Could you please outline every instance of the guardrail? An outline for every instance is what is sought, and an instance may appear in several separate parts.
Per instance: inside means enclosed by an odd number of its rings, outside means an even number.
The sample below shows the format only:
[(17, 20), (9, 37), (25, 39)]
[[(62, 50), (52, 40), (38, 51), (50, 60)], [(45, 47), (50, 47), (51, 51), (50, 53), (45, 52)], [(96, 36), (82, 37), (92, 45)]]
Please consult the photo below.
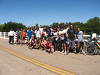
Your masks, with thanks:
[(0, 38), (8, 39), (9, 37), (8, 36), (8, 32), (0, 32)]
[[(7, 39), (9, 39), (8, 32), (0, 32), (0, 38)], [(15, 33), (14, 40), (16, 40), (16, 35)]]
[[(7, 39), (9, 39), (8, 32), (0, 32), (0, 38)], [(84, 35), (85, 38), (90, 37), (92, 36), (89, 35)], [(15, 34), (14, 39), (15, 41), (17, 37), (16, 36), (16, 32)], [(100, 39), (100, 34), (99, 37)]]

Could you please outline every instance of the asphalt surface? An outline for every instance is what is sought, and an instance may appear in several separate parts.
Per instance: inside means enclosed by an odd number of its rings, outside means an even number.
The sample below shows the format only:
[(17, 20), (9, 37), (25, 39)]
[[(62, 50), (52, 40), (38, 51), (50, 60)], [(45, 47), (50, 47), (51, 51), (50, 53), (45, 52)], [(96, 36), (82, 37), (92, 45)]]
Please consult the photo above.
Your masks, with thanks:
[[(59, 68), (62, 69), (75, 73), (77, 75), (100, 75), (100, 57), (99, 55), (91, 56), (87, 55), (85, 56), (81, 54), (76, 54), (70, 53), (69, 55), (65, 55), (59, 52), (54, 52), (56, 53), (50, 54), (46, 53), (41, 50), (32, 50), (28, 49), (26, 45), (10, 45), (8, 44), (8, 40), (6, 40), (0, 39), (0, 46), (1, 46), (8, 49), (24, 55), (38, 60), (42, 62)], [(0, 75), (54, 75), (56, 74), (52, 72), (44, 69), (42, 68), (25, 61), (22, 60), (14, 56), (8, 54), (4, 52), (0, 51)]]
[(9, 54), (2, 51), (0, 51), (0, 75), (58, 75), (54, 73), (42, 68), (32, 64), (28, 62), (22, 60), (14, 56), (10, 55)]

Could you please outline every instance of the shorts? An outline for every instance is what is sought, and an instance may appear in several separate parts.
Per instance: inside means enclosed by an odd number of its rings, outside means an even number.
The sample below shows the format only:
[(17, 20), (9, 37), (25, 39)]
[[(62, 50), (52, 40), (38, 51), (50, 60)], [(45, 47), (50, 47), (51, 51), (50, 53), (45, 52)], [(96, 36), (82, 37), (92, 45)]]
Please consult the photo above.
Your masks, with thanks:
[(61, 40), (62, 45), (64, 42), (65, 44), (65, 40)]
[(66, 44), (69, 45), (69, 41), (67, 39)]
[(82, 41), (78, 41), (78, 45), (84, 45), (84, 42)]

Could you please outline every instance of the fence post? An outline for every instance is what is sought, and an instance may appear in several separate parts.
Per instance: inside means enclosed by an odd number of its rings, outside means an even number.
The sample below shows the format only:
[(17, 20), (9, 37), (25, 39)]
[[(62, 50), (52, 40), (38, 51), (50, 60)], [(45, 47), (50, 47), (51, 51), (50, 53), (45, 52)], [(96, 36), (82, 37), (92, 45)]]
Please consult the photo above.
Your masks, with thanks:
[(0, 33), (0, 39), (1, 37), (1, 31)]
[(4, 40), (6, 38), (5, 33), (4, 31)]
[[(8, 33), (10, 32), (0, 32), (0, 38), (9, 39)], [(15, 42), (17, 37), (16, 36), (16, 32), (14, 32), (14, 38)]]

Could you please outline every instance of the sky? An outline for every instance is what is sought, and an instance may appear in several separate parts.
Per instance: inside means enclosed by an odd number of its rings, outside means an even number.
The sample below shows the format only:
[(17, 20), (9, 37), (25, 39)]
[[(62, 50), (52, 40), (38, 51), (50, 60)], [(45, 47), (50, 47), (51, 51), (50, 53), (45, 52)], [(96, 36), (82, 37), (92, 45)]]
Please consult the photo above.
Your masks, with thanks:
[(100, 0), (0, 0), (0, 24), (4, 24), (3, 23), (11, 21), (14, 22), (22, 23), (27, 26), (31, 26), (36, 24), (43, 25), (49, 25), (55, 22), (61, 23), (62, 22), (85, 22), (89, 19), (95, 17), (95, 16), (100, 17)]

